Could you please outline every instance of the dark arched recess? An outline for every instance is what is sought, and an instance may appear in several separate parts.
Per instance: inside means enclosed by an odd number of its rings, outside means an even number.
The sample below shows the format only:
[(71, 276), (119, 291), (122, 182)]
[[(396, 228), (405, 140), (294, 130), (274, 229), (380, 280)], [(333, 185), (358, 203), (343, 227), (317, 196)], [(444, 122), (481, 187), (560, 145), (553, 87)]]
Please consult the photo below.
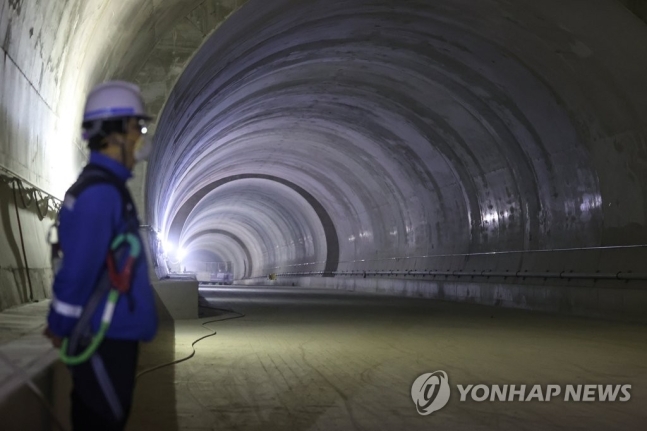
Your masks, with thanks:
[(181, 233), (189, 216), (197, 204), (208, 194), (217, 188), (225, 184), (235, 181), (245, 179), (262, 179), (277, 182), (290, 188), (296, 192), (301, 196), (311, 205), (322, 224), (324, 230), (327, 248), (326, 264), (324, 270), (324, 277), (332, 277), (337, 269), (339, 262), (339, 242), (335, 226), (329, 214), (320, 202), (311, 194), (301, 187), (285, 179), (271, 175), (259, 174), (242, 174), (224, 178), (214, 182), (204, 187), (194, 194), (184, 203), (176, 214), (171, 224), (169, 231), (168, 240), (174, 243), (179, 244)]
[(229, 237), (239, 245), (245, 254), (248, 264), (244, 276), (246, 278), (250, 277), (252, 272), (253, 266), (251, 255), (248, 248), (240, 238), (230, 232), (224, 230), (218, 229), (209, 229), (197, 233), (188, 238), (186, 241), (190, 243), (201, 236), (212, 234), (217, 234)]

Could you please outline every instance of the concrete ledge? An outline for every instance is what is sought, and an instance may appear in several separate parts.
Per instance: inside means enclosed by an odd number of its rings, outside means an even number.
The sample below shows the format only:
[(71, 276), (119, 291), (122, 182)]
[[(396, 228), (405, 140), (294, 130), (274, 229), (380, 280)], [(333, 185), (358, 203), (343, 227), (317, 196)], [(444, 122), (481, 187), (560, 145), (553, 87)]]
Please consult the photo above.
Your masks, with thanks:
[(170, 318), (174, 320), (193, 319), (198, 319), (198, 282), (193, 280), (174, 280), (167, 279), (152, 282), (158, 301), (157, 305), (161, 321)]
[[(13, 268), (0, 267), (0, 305), (0, 311), (28, 303), (28, 299), (30, 294), (27, 281), (27, 272), (24, 268), (18, 269)], [(53, 280), (51, 268), (30, 268), (29, 273), (33, 289), (33, 298), (36, 300), (43, 300), (51, 297), (51, 287)]]
[[(44, 430), (57, 429), (52, 423), (51, 417), (37, 397), (27, 385), (28, 378), (36, 385), (46, 399), (52, 406), (59, 421), (69, 429), (71, 381), (68, 370), (58, 359), (58, 353), (41, 333), (49, 302), (45, 301), (41, 303), (28, 305), (0, 313), (0, 321), (3, 331), (0, 335), (0, 397), (0, 430), (5, 431)], [(161, 320), (194, 319), (198, 317), (198, 282), (192, 281), (161, 280), (153, 283), (158, 313)]]
[(282, 277), (276, 281), (265, 279), (243, 280), (236, 283), (246, 285), (281, 285), (317, 288), (339, 289), (372, 293), (473, 303), (492, 306), (499, 306), (585, 317), (591, 317), (631, 322), (647, 323), (647, 286), (639, 282), (619, 283), (618, 287), (604, 286), (579, 286), (499, 283), (482, 283), (455, 281), (409, 280), (403, 279), (334, 277), (330, 278), (314, 277)]
[(51, 405), (59, 421), (65, 426), (69, 426), (69, 395), (71, 388), (71, 380), (65, 366), (58, 361), (58, 351), (53, 349), (48, 340), (38, 333), (20, 338), (0, 346), (1, 357), (0, 358), (0, 420), (2, 430), (12, 431), (57, 429), (52, 426), (52, 420), (42, 403), (27, 385), (27, 378), (32, 381)]

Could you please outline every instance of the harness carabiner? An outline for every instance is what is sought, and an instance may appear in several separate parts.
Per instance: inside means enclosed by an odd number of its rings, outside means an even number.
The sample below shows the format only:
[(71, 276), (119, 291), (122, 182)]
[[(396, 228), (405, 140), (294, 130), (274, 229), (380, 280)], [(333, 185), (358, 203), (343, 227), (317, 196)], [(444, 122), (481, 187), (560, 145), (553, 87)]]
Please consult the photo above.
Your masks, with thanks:
[(109, 253), (107, 257), (107, 264), (110, 280), (114, 288), (115, 288), (121, 293), (127, 293), (130, 289), (132, 277), (132, 270), (137, 259), (141, 252), (141, 244), (138, 238), (134, 235), (130, 233), (118, 235), (113, 241), (111, 247), (112, 252), (116, 251), (124, 242), (127, 242), (130, 247), (130, 254), (121, 272), (117, 271), (113, 253)]

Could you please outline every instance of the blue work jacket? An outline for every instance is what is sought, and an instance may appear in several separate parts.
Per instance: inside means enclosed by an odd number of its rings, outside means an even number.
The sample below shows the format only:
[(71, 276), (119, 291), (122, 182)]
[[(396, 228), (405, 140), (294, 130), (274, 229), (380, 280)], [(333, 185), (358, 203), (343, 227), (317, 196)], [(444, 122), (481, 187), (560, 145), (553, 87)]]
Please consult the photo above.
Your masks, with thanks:
[[(121, 194), (115, 185), (107, 183), (91, 184), (75, 198), (66, 194), (60, 214), (58, 234), (63, 256), (62, 264), (54, 279), (53, 290), (54, 295), (47, 320), (51, 331), (62, 338), (70, 335), (106, 267), (106, 260), (111, 242), (118, 234), (127, 232), (127, 224)], [(128, 295), (121, 295), (116, 305), (112, 321), (106, 337), (116, 339), (150, 341), (157, 331), (157, 318), (154, 295), (149, 278), (146, 258), (143, 249), (133, 268), (131, 290)], [(124, 183), (131, 177), (131, 173), (124, 165), (97, 152), (91, 152), (89, 163), (108, 170)], [(105, 306), (104, 298), (92, 317), (92, 332), (97, 333)]]

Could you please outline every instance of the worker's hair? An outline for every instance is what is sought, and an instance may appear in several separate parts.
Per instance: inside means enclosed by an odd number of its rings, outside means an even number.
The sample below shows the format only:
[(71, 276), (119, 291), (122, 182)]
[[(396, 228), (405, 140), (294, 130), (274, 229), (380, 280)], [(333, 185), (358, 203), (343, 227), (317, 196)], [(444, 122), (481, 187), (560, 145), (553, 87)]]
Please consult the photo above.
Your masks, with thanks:
[[(104, 139), (106, 137), (113, 133), (126, 133), (127, 118), (119, 118), (121, 119), (109, 120), (96, 120), (101, 122), (100, 126), (96, 132), (88, 139), (88, 147), (93, 151), (99, 150), (106, 146)], [(90, 121), (82, 123), (82, 128), (87, 131), (92, 130), (98, 126), (95, 121)]]

